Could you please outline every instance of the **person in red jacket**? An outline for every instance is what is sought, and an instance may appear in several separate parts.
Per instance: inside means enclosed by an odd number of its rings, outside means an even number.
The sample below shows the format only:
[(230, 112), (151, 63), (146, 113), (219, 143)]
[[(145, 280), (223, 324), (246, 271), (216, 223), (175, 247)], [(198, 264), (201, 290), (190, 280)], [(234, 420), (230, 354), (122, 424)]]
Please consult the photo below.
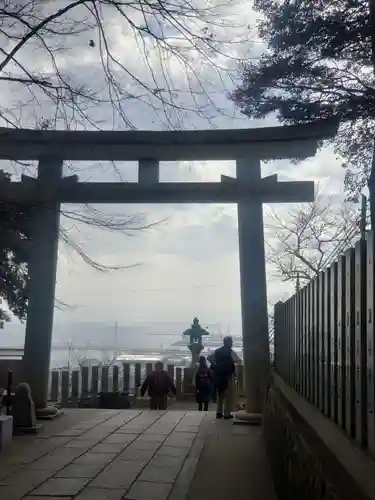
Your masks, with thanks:
[(163, 410), (167, 409), (167, 405), (168, 395), (170, 391), (176, 396), (176, 388), (170, 376), (163, 368), (163, 363), (157, 362), (155, 365), (155, 369), (149, 374), (148, 374), (141, 387), (141, 396), (144, 396), (147, 390), (150, 398), (150, 410)]

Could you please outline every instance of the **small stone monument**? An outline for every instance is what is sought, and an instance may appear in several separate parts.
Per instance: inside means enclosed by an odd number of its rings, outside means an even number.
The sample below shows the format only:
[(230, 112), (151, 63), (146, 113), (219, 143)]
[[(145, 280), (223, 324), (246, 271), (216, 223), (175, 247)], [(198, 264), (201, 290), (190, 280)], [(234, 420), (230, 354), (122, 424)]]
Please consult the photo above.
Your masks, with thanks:
[(192, 360), (190, 366), (195, 369), (199, 361), (200, 354), (204, 348), (202, 341), (202, 336), (209, 335), (209, 332), (201, 327), (199, 323), (199, 318), (195, 317), (192, 324), (190, 328), (184, 332), (184, 335), (189, 336), (190, 343), (189, 343), (188, 347), (192, 354)]
[(37, 431), (35, 408), (34, 402), (32, 398), (31, 391), (29, 384), (22, 382), (16, 387), (15, 394), (12, 403), (12, 412), (15, 431), (26, 432), (32, 433)]

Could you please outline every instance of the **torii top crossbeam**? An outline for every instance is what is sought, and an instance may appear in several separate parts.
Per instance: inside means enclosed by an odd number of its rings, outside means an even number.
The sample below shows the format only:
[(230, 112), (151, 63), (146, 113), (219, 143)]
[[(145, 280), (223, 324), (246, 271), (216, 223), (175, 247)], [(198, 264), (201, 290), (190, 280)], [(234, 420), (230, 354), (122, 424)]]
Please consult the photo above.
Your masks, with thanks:
[[(1, 186), (0, 200), (24, 203), (192, 203), (233, 203), (251, 198), (266, 203), (309, 202), (314, 200), (314, 183), (306, 181), (292, 182), (277, 182), (277, 176), (250, 182), (237, 179), (221, 179), (225, 182), (203, 183), (159, 183), (159, 162), (169, 160), (175, 161), (192, 160), (233, 160), (252, 163), (254, 159), (260, 160), (296, 158), (302, 159), (314, 156), (320, 141), (334, 136), (339, 125), (334, 121), (321, 121), (299, 126), (277, 127), (254, 129), (228, 130), (178, 131), (167, 132), (149, 131), (131, 131), (119, 132), (97, 131), (51, 131), (0, 129), (0, 159), (39, 160), (38, 179), (23, 177), (21, 182), (12, 182)], [(78, 177), (61, 178), (63, 160), (100, 161), (106, 160), (129, 161), (139, 161), (139, 183), (78, 182)]]
[(252, 157), (256, 156), (264, 160), (295, 158), (307, 158), (315, 155), (319, 141), (332, 137), (337, 133), (338, 123), (334, 120), (325, 120), (302, 125), (246, 129), (216, 130), (162, 131), (49, 131), (0, 128), (0, 159), (21, 160), (36, 160), (49, 155), (72, 161), (137, 161), (143, 158), (155, 159), (159, 161), (212, 160), (234, 160), (238, 158)]

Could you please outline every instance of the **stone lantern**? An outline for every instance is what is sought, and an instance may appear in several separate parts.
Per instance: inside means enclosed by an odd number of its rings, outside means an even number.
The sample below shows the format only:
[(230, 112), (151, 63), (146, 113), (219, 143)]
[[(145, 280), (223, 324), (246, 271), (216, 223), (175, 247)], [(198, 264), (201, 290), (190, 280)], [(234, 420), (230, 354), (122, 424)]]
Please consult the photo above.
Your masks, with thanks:
[(186, 330), (183, 334), (189, 337), (189, 342), (188, 347), (192, 355), (191, 368), (195, 368), (199, 361), (200, 354), (204, 348), (202, 341), (202, 337), (205, 335), (209, 335), (209, 332), (201, 327), (199, 323), (199, 318), (195, 317), (192, 324), (190, 328)]

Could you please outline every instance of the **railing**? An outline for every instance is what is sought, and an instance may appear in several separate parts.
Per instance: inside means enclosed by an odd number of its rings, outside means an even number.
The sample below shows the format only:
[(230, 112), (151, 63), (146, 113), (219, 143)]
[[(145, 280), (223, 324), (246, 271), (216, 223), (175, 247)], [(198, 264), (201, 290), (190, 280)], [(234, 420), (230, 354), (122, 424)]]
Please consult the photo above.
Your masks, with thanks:
[[(142, 364), (138, 363), (133, 364), (127, 363), (123, 363), (122, 365), (81, 367), (83, 368), (70, 371), (66, 370), (52, 370), (50, 380), (49, 401), (58, 402), (64, 407), (77, 402), (81, 399), (97, 397), (100, 393), (113, 392), (118, 392), (136, 396), (145, 377), (153, 368), (153, 363)], [(176, 387), (178, 400), (194, 395), (193, 379), (194, 373), (190, 368), (183, 368), (172, 365), (168, 365), (166, 368), (172, 379)], [(237, 402), (244, 395), (243, 374), (243, 366), (237, 367), (237, 375), (236, 392), (235, 397)]]
[[(84, 367), (70, 371), (68, 370), (52, 370), (50, 380), (49, 401), (59, 401), (63, 406), (70, 402), (75, 402), (82, 398), (97, 397), (100, 393), (113, 392), (120, 392), (129, 395), (137, 395), (137, 390), (141, 385), (147, 373), (153, 370), (153, 363), (142, 364), (138, 363), (132, 364), (124, 363), (121, 365)], [(168, 364), (167, 369), (176, 386), (178, 397), (182, 394), (183, 369)]]
[(301, 395), (307, 399), (344, 430), (348, 435), (375, 454), (374, 373), (374, 253), (374, 234), (370, 232), (352, 248), (284, 303), (280, 302), (275, 305), (275, 371)]

